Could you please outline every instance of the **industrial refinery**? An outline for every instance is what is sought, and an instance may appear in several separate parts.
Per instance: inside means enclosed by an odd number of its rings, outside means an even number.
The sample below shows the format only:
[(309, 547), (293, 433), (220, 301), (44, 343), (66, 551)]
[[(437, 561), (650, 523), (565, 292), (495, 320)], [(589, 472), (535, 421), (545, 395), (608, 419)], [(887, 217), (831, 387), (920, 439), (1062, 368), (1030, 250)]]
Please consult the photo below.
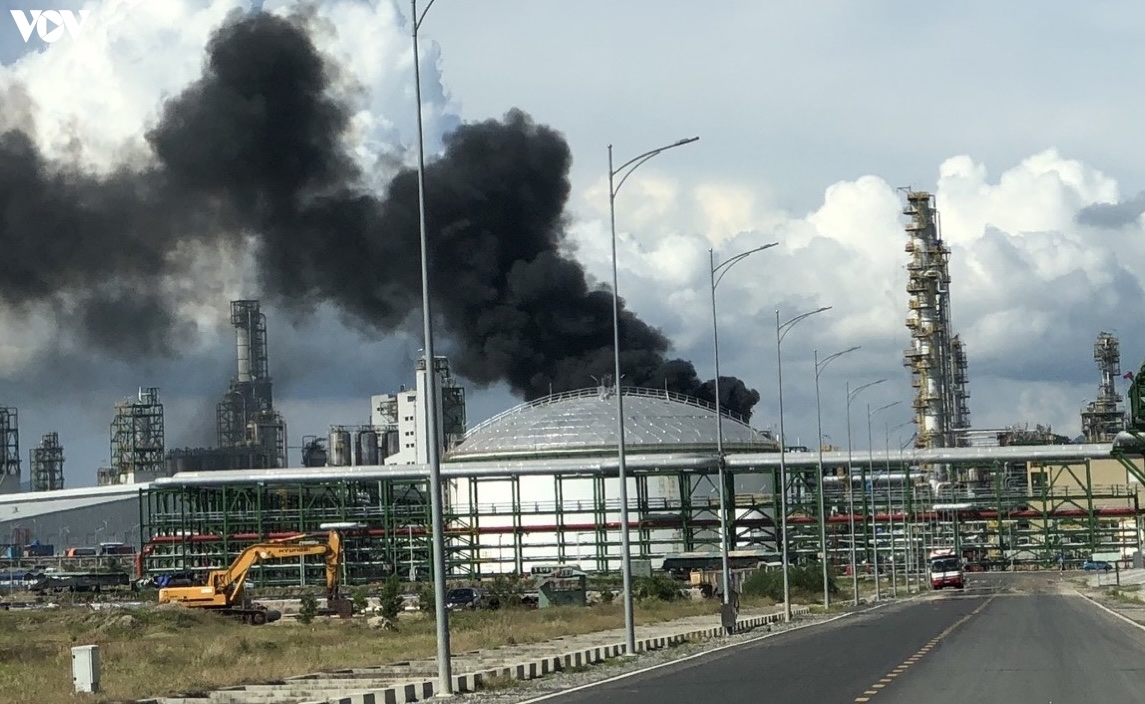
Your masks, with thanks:
[[(953, 324), (950, 260), (933, 194), (906, 190), (909, 347), (903, 353), (913, 381), (914, 447), (820, 454), (797, 449), (725, 409), (671, 390), (603, 384), (555, 393), (526, 402), (469, 427), (464, 384), (445, 357), (415, 363), (410, 386), (363, 398), (371, 421), (364, 425), (332, 425), (318, 434), (299, 434), (300, 457), (292, 459), (286, 421), (273, 403), (267, 320), (257, 300), (232, 301), (236, 370), (218, 407), (216, 447), (167, 449), (160, 388), (146, 387), (115, 405), (110, 428), (111, 466), (99, 468), (97, 488), (65, 489), (61, 437), (53, 431), (30, 452), (30, 491), (19, 493), (20, 465), (16, 408), (0, 409), (5, 451), (0, 517), (0, 541), (17, 545), (33, 539), (63, 549), (115, 539), (139, 551), (141, 576), (217, 569), (252, 542), (312, 531), (331, 521), (359, 527), (346, 533), (348, 581), (372, 581), (397, 571), (418, 580), (430, 572), (426, 397), (430, 372), (436, 379), (446, 495), (446, 565), (451, 577), (478, 578), (555, 562), (574, 562), (594, 571), (615, 571), (622, 560), (617, 451), (617, 394), (623, 395), (632, 556), (655, 561), (680, 552), (716, 552), (725, 529), (729, 549), (775, 555), (785, 540), (794, 559), (848, 565), (853, 551), (864, 565), (913, 566), (935, 545), (952, 545), (977, 565), (1033, 563), (1104, 555), (1126, 558), (1139, 552), (1139, 487), (1143, 479), (1136, 429), (1145, 427), (1136, 379), (1127, 415), (1115, 386), (1121, 376), (1119, 340), (1100, 332), (1093, 351), (1100, 375), (1097, 398), (1082, 409), (1083, 437), (1073, 443), (1043, 428), (971, 429), (967, 351)], [(301, 570), (297, 566), (260, 566), (260, 584), (289, 584), (321, 580), (320, 563)], [(729, 502), (727, 520), (720, 510), (720, 492)], [(721, 462), (728, 480), (717, 481)]]

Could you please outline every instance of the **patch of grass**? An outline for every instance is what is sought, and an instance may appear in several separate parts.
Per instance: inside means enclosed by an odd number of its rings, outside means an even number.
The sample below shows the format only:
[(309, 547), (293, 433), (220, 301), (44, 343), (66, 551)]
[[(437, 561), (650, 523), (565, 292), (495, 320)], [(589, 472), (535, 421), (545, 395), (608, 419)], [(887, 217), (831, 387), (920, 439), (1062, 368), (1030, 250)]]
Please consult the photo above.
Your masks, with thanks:
[(1132, 604), (1136, 605), (1145, 604), (1145, 600), (1143, 600), (1138, 596), (1121, 589), (1114, 588), (1109, 590), (1105, 593), (1109, 598), (1122, 603)]
[[(29, 704), (79, 702), (94, 704), (209, 690), (225, 686), (258, 683), (324, 670), (370, 666), (434, 656), (436, 647), (433, 619), (419, 614), (402, 618), (401, 632), (370, 630), (363, 619), (316, 618), (309, 625), (287, 620), (261, 626), (250, 626), (213, 614), (175, 606), (93, 611), (81, 607), (53, 610), (0, 612), (0, 699), (7, 704)], [(452, 650), (457, 653), (513, 643), (531, 643), (572, 635), (624, 627), (622, 603), (580, 608), (463, 612), (450, 615)], [(72, 692), (70, 647), (81, 645), (100, 645), (102, 693), (95, 695), (77, 695)], [(694, 602), (650, 600), (636, 603), (635, 614), (638, 625), (689, 616), (718, 614), (720, 606), (715, 600)]]
[(520, 681), (508, 675), (495, 675), (483, 679), (480, 685), (480, 690), (485, 691), (498, 691), (508, 689), (519, 685)]

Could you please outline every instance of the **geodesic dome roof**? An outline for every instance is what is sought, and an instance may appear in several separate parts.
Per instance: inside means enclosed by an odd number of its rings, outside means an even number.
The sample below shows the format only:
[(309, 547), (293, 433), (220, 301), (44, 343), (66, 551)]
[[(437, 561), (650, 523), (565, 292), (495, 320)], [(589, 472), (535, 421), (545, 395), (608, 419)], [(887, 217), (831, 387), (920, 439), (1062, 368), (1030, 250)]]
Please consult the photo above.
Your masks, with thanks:
[[(553, 456), (613, 451), (618, 444), (617, 403), (614, 389), (591, 388), (557, 394), (519, 405), (478, 425), (468, 432), (464, 440), (449, 452), (450, 460), (544, 455)], [(631, 387), (622, 389), (625, 421), (625, 446), (635, 451), (650, 451), (715, 450), (717, 433), (715, 408), (694, 398), (661, 390)], [(722, 424), (724, 450), (767, 451), (778, 447), (769, 432), (757, 430), (724, 412)]]

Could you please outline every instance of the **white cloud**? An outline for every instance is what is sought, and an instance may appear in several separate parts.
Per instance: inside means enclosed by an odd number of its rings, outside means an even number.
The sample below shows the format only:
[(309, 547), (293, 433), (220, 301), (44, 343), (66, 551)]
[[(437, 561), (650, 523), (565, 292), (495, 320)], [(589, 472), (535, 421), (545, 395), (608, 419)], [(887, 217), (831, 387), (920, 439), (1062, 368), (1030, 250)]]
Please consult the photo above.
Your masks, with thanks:
[[(813, 428), (811, 352), (864, 347), (833, 365), (824, 380), (825, 427), (834, 438), (842, 437), (839, 398), (845, 380), (892, 379), (869, 393), (872, 404), (910, 399), (900, 352), (907, 342), (902, 200), (894, 185), (906, 159), (886, 145), (909, 151), (934, 135), (901, 137), (890, 123), (862, 145), (840, 143), (869, 128), (858, 118), (837, 132), (822, 119), (840, 112), (814, 102), (824, 95), (839, 100), (836, 90), (792, 94), (815, 78), (811, 69), (834, 77), (829, 53), (819, 52), (811, 64), (790, 56), (789, 91), (749, 91), (753, 100), (794, 101), (798, 109), (767, 103), (719, 108), (722, 115), (745, 115), (757, 131), (759, 114), (776, 115), (783, 144), (735, 136), (735, 152), (712, 152), (728, 162), (679, 179), (683, 167), (666, 160), (643, 168), (627, 182), (616, 203), (621, 293), (640, 315), (666, 332), (683, 355), (710, 373), (710, 307), (706, 250), (714, 243), (722, 257), (778, 239), (782, 245), (738, 264), (718, 289), (722, 367), (762, 390), (759, 425), (775, 423), (774, 310), (780, 307), (786, 316), (826, 304), (834, 309), (803, 324), (784, 342), (786, 395), (793, 435)], [(1068, 158), (1049, 146), (1052, 121), (1046, 120), (1018, 141), (1030, 156), (1010, 158), (994, 178), (981, 160), (997, 150), (926, 162), (938, 179), (912, 185), (935, 191), (946, 239), (952, 247), (952, 298), (955, 327), (967, 339), (975, 426), (1047, 422), (1076, 429), (1080, 390), (1097, 385), (1089, 348), (1100, 329), (1117, 329), (1129, 368), (1136, 367), (1145, 325), (1121, 311), (1140, 305), (1145, 240), (1140, 223), (1115, 231), (1076, 225), (1076, 215), (1087, 204), (1116, 201), (1124, 194), (1116, 181), (1085, 160)], [(245, 0), (109, 0), (96, 4), (80, 41), (60, 42), (0, 70), (0, 88), (23, 83), (34, 105), (38, 142), (48, 154), (78, 156), (104, 169), (128, 152), (144, 152), (143, 136), (164, 96), (175, 94), (200, 73), (204, 43), (227, 13), (247, 6)], [(356, 106), (351, 142), (362, 163), (384, 178), (391, 159), (409, 162), (414, 126), (411, 49), (404, 8), (392, 0), (340, 0), (318, 4), (321, 47), (345, 66), (339, 85)], [(586, 163), (597, 173), (585, 177), (574, 197), (578, 213), (569, 233), (577, 256), (596, 279), (611, 282), (607, 192), (600, 153)], [(203, 302), (249, 293), (242, 266), (213, 267), (219, 253), (205, 252), (193, 287), (186, 281), (186, 316), (218, 330), (218, 306)], [(426, 38), (421, 62), (428, 146), (435, 151), (460, 114), (441, 78), (441, 50)], [(827, 186), (807, 212), (788, 212), (770, 193), (809, 182), (813, 167), (853, 176)], [(565, 99), (587, 104), (601, 97), (570, 90), (547, 60), (523, 67), (562, 87), (550, 116), (566, 116), (570, 124), (600, 116), (592, 109), (571, 110)], [(860, 116), (922, 106), (876, 56), (871, 75), (895, 101), (855, 105)], [(1013, 133), (981, 132), (986, 119), (980, 112), (958, 123), (936, 148), (957, 155), (969, 144), (995, 145)], [(0, 370), (11, 374), (54, 338), (46, 326), (0, 347)], [(670, 71), (673, 96), (687, 96), (683, 116), (698, 119), (716, 103), (681, 88), (687, 74)], [(505, 55), (504, 71), (519, 64), (520, 47), (498, 42), (481, 58), (476, 52), (459, 73), (466, 75), (482, 59)], [(885, 149), (890, 165), (872, 170), (860, 147)], [(482, 67), (490, 92), (509, 91), (502, 73)], [(1043, 106), (1033, 103), (1006, 110), (1018, 121)], [(770, 147), (779, 147), (768, 168), (748, 177)], [(699, 159), (713, 141), (706, 139), (679, 160)], [(804, 121), (806, 143), (783, 132)], [(873, 88), (863, 80), (843, 87), (866, 96)], [(575, 69), (588, 86), (598, 79), (577, 62)], [(266, 5), (273, 12), (286, 12), (297, 4), (283, 1)], [(666, 98), (657, 108), (663, 121), (673, 113)], [(631, 119), (624, 122), (629, 131), (651, 122)], [(630, 83), (611, 66), (608, 80)], [(1055, 119), (1093, 113), (1082, 108)], [(662, 61), (638, 48), (643, 61)], [(695, 66), (707, 82), (710, 67)], [(640, 133), (621, 135), (633, 144)]]
[[(1119, 199), (1117, 183), (1089, 165), (1048, 150), (1018, 162), (991, 181), (985, 166), (963, 155), (942, 163), (934, 190), (952, 257), (952, 305), (955, 328), (967, 342), (971, 374), (972, 416), (976, 425), (999, 426), (1015, 423), (1049, 423), (1073, 435), (1078, 431), (1079, 388), (1096, 388), (1097, 375), (1089, 356), (1093, 338), (1102, 330), (1117, 329), (1122, 337), (1126, 368), (1135, 367), (1145, 326), (1118, 313), (1145, 284), (1140, 272), (1126, 262), (1141, 261), (1141, 227), (1101, 232), (1075, 224), (1078, 213), (1086, 205)], [(782, 246), (746, 259), (719, 287), (722, 368), (760, 388), (766, 397), (774, 392), (774, 308), (781, 307), (785, 317), (825, 304), (834, 309), (805, 323), (784, 342), (785, 352), (807, 364), (813, 347), (823, 355), (861, 344), (864, 352), (843, 359), (831, 369), (855, 378), (893, 377), (877, 391), (891, 399), (910, 400), (901, 351), (907, 345), (903, 200), (897, 190), (877, 176), (864, 176), (827, 187), (821, 205), (805, 216), (743, 208), (752, 220), (743, 223), (746, 232), (723, 242), (718, 250), (724, 257), (757, 246), (777, 232)], [(682, 204), (620, 242), (621, 292), (639, 314), (665, 329), (683, 354), (707, 369), (711, 342), (706, 243), (720, 238), (718, 219), (708, 218), (704, 208)], [(608, 251), (598, 245), (603, 229), (586, 223), (574, 229), (584, 263), (595, 274), (608, 267)], [(722, 188), (713, 183), (689, 186), (695, 194)], [(692, 232), (681, 232), (680, 222), (699, 226)]]

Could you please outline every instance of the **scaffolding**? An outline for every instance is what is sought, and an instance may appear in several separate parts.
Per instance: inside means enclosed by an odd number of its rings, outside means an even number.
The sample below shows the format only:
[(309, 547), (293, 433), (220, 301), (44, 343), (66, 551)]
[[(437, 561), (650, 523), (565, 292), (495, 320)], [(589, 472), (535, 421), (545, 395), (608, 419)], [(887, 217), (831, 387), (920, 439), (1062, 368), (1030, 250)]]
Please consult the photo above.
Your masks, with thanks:
[(166, 461), (164, 451), (164, 410), (159, 398), (159, 389), (154, 387), (139, 389), (137, 399), (128, 399), (117, 403), (115, 416), (111, 424), (111, 467), (100, 471), (100, 484), (131, 483), (146, 481), (166, 475)]
[(1094, 359), (1100, 372), (1101, 378), (1096, 398), (1084, 407), (1081, 412), (1082, 431), (1086, 442), (1093, 443), (1112, 442), (1117, 433), (1126, 428), (1125, 415), (1120, 405), (1123, 397), (1116, 391), (1116, 382), (1121, 376), (1119, 341), (1115, 336), (1102, 331), (1098, 336), (1094, 346)]
[(0, 484), (6, 484), (11, 483), (18, 487), (21, 480), (21, 463), (19, 447), (18, 414), (15, 407), (2, 407), (0, 411), (0, 440), (3, 444), (0, 460)]
[[(1127, 555), (1140, 548), (1138, 494), (1128, 485), (1094, 486), (1088, 462), (1045, 464), (1028, 470), (1020, 463), (978, 463), (956, 466), (957, 483), (934, 485), (919, 468), (892, 459), (878, 466), (856, 463), (853, 477), (844, 465), (828, 467), (823, 487), (826, 509), (827, 559), (839, 570), (848, 568), (853, 544), (860, 572), (877, 563), (881, 572), (921, 569), (929, 550), (940, 547), (957, 548), (974, 569), (1029, 569), (1088, 559), (1095, 553)], [(361, 526), (347, 531), (347, 579), (359, 583), (379, 580), (393, 573), (425, 580), (431, 571), (428, 488), (423, 480), (394, 479), (361, 480), (333, 479), (313, 482), (153, 485), (144, 491), (141, 522), (145, 529), (144, 569), (149, 573), (204, 571), (224, 565), (245, 547), (255, 542), (319, 529), (325, 522)], [(616, 572), (621, 560), (617, 477), (595, 469), (579, 473), (451, 478), (446, 481), (446, 565), (449, 579), (478, 579), (508, 572), (525, 573), (535, 564), (575, 563), (592, 572)], [(714, 469), (637, 470), (629, 477), (631, 558), (654, 561), (677, 552), (717, 552), (720, 544), (719, 483)], [(788, 467), (786, 531), (779, 531), (778, 470), (772, 467), (728, 470), (723, 488), (729, 508), (728, 549), (779, 553), (784, 532), (793, 564), (822, 560), (816, 496), (817, 470), (811, 466)], [(264, 585), (320, 584), (320, 565), (265, 565), (255, 581)], [(1017, 478), (1029, 471), (1032, 482)]]
[(63, 447), (59, 444), (58, 432), (51, 432), (43, 435), (40, 444), (30, 450), (29, 466), (31, 477), (31, 491), (56, 491), (64, 488), (63, 468), (64, 458)]

